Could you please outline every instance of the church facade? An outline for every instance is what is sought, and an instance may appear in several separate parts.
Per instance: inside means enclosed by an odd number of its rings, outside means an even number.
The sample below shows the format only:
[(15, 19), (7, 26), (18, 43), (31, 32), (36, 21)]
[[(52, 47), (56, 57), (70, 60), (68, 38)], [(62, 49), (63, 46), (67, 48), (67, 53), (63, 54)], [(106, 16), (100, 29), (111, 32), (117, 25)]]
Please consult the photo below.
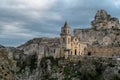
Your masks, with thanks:
[(71, 31), (69, 26), (66, 21), (64, 25), (61, 29), (60, 37), (61, 43), (60, 42), (61, 48), (61, 52), (64, 57), (67, 58), (70, 56), (74, 56), (78, 55), (76, 56), (84, 55), (85, 51), (85, 49), (87, 46), (81, 42), (80, 41), (77, 37), (73, 36), (72, 36), (70, 31)]

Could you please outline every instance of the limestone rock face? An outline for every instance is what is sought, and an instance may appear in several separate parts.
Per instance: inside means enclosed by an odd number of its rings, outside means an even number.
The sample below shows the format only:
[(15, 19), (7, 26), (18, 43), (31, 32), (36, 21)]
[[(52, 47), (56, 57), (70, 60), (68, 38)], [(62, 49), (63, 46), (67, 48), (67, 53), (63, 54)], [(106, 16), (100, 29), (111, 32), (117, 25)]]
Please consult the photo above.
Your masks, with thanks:
[(86, 43), (91, 46), (96, 47), (120, 47), (120, 30), (119, 29), (117, 30), (118, 29), (114, 30), (110, 29), (100, 30), (88, 29), (82, 30), (84, 29), (75, 29), (74, 32), (75, 36), (77, 36), (81, 41)]
[(98, 21), (102, 20), (106, 21), (110, 19), (110, 15), (108, 15), (106, 11), (102, 10), (98, 10), (95, 16), (95, 20), (99, 20)]
[(14, 76), (12, 72), (12, 69), (14, 65), (14, 60), (8, 59), (6, 53), (6, 51), (2, 50), (0, 50), (0, 80), (13, 80), (13, 76)]
[(37, 80), (36, 78), (38, 71), (36, 71), (37, 67), (36, 69), (37, 63), (37, 55), (35, 53), (30, 55), (24, 54), (24, 53), (23, 51), (13, 47), (5, 47), (4, 49), (0, 49), (0, 80)]
[(101, 29), (112, 29), (110, 28), (116, 29), (120, 29), (120, 26), (118, 18), (112, 17), (111, 18), (111, 14), (110, 16), (105, 10), (98, 10), (95, 16), (93, 21), (91, 23), (93, 28), (98, 30)]
[(110, 15), (104, 10), (98, 10), (95, 16), (95, 18), (92, 22), (92, 28), (88, 29), (75, 29), (74, 31), (74, 35), (80, 39), (80, 41), (84, 42), (93, 47), (120, 47), (120, 26), (118, 18), (111, 17), (111, 15)]
[[(23, 50), (25, 54), (30, 55), (36, 53), (38, 56), (39, 61), (42, 57), (47, 56), (51, 56), (56, 55), (54, 53), (54, 49), (60, 45), (60, 38), (35, 38), (31, 40), (30, 40), (24, 44), (18, 47), (18, 49)], [(56, 50), (56, 54), (57, 52), (58, 51), (60, 50)]]

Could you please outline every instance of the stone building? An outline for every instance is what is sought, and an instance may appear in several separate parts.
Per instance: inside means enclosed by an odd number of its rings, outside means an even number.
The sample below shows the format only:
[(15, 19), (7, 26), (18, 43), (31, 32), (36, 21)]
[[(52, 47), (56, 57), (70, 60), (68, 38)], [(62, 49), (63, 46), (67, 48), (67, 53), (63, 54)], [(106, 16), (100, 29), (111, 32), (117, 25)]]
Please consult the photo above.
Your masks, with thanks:
[(86, 48), (86, 45), (80, 42), (80, 41), (77, 37), (73, 36), (71, 36), (70, 29), (70, 28), (67, 23), (66, 21), (64, 25), (61, 29), (61, 32), (60, 37), (61, 35), (60, 39), (61, 37), (61, 51), (65, 57), (66, 58), (70, 56), (75, 56), (75, 55), (79, 56), (84, 54), (84, 48)]

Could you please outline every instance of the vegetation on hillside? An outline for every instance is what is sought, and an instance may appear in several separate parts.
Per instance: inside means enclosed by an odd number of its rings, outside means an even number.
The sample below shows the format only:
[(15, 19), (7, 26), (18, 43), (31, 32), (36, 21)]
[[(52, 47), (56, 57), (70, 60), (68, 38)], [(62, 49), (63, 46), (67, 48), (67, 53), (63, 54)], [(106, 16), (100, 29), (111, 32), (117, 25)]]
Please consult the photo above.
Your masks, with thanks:
[(115, 60), (107, 58), (91, 58), (89, 57), (83, 58), (76, 62), (71, 62), (67, 60), (60, 59), (56, 59), (49, 57), (51, 58), (43, 58), (41, 61), (41, 68), (43, 69), (41, 69), (43, 73), (42, 72), (41, 78), (47, 80), (120, 80), (120, 75), (118, 67), (116, 64), (117, 64)]

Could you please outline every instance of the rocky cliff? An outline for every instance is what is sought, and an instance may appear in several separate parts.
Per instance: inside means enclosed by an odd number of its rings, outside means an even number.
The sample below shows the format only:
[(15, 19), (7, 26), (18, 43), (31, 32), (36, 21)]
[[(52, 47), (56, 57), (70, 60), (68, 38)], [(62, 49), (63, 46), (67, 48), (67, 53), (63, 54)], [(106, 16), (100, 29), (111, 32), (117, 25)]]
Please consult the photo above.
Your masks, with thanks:
[(98, 10), (95, 16), (93, 21), (91, 22), (92, 26), (92, 28), (99, 30), (100, 29), (111, 29), (112, 28), (116, 29), (120, 29), (119, 19), (115, 17), (111, 17), (111, 15), (106, 12), (107, 11), (100, 9), (102, 10)]
[(37, 55), (35, 54), (28, 55), (24, 54), (24, 53), (23, 51), (16, 48), (10, 47), (5, 47), (4, 49), (0, 49), (0, 80), (38, 80), (36, 79), (37, 77), (36, 78), (37, 70), (36, 72), (37, 65)]
[[(54, 50), (54, 46), (55, 47), (60, 45), (60, 38), (46, 38), (42, 37), (44, 38), (35, 38), (31, 40), (30, 40), (24, 44), (16, 48), (19, 48), (17, 49), (23, 50), (24, 54), (32, 55), (33, 54), (37, 54), (38, 56), (38, 60), (40, 61), (42, 57), (47, 56), (51, 56), (55, 54), (53, 54)], [(51, 48), (53, 45), (53, 50), (50, 50), (50, 46)]]
[(91, 46), (96, 47), (120, 47), (120, 30), (118, 29), (106, 29), (102, 30), (88, 29), (83, 29), (85, 30), (81, 29), (75, 29), (74, 32), (75, 36), (77, 36), (80, 40), (81, 41), (86, 43)]
[(43, 58), (41, 61), (40, 68), (41, 66), (41, 74), (40, 76), (41, 80), (119, 80), (120, 78), (119, 74), (120, 76), (119, 70), (116, 65), (116, 61), (111, 59), (105, 58), (98, 58), (90, 57), (92, 58), (86, 57), (81, 57), (81, 59), (77, 62), (72, 62), (60, 59), (47, 58)]
[(14, 60), (8, 59), (6, 52), (2, 50), (0, 50), (0, 80), (13, 80), (13, 76), (14, 76), (12, 72), (13, 71), (11, 71), (14, 66)]
[(113, 17), (110, 16), (106, 11), (102, 10), (98, 10), (98, 11), (95, 16), (95, 19), (91, 22), (92, 26), (90, 29), (75, 29), (74, 31), (74, 35), (78, 37), (80, 40), (80, 41), (84, 42), (93, 47), (120, 47), (120, 27), (119, 20), (117, 18)]
[(68, 60), (62, 59), (64, 58), (55, 59), (52, 57), (46, 57), (42, 58), (39, 64), (40, 65), (37, 65), (38, 59), (36, 54), (32, 55), (26, 55), (23, 53), (17, 53), (16, 51), (17, 57), (16, 55), (13, 59), (9, 59), (7, 56), (7, 52), (5, 51), (0, 51), (0, 80), (120, 80), (120, 74), (119, 65), (115, 59), (109, 58), (91, 57), (81, 57), (80, 56), (79, 61), (74, 61), (72, 62)]

